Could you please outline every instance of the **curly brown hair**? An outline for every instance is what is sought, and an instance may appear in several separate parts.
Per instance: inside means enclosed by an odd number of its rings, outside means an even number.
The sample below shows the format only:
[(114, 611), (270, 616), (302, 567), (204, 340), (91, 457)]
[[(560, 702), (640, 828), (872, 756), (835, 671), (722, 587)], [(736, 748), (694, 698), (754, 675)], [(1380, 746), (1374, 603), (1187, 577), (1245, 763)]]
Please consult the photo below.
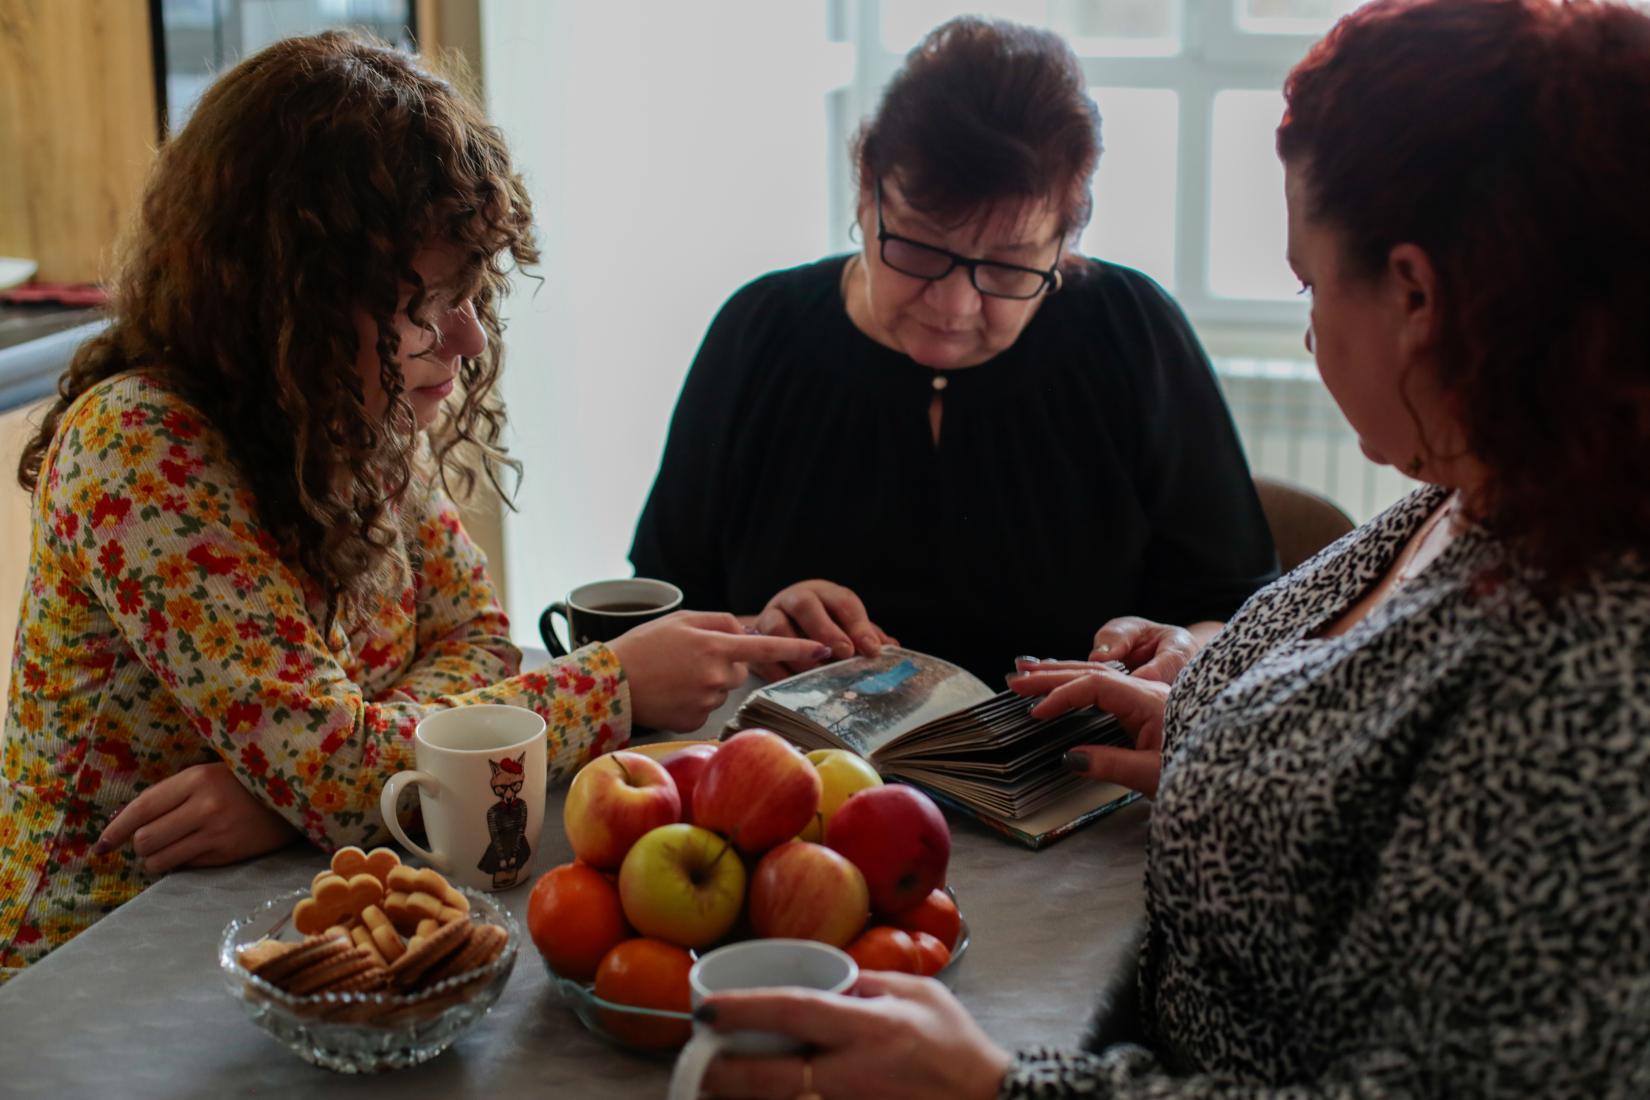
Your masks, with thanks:
[(1305, 172), (1313, 218), (1344, 231), (1350, 261), (1368, 276), (1382, 270), (1392, 247), (1405, 241), (1423, 247), (1438, 271), (1441, 307), (1439, 379), (1465, 429), (1467, 449), (1488, 471), (1488, 483), (1467, 502), (1470, 511), (1541, 573), (1540, 590), (1555, 595), (1613, 556), (1650, 548), (1650, 202), (1650, 17), (1621, 5), (1578, 0), (1377, 0), (1343, 19), (1290, 74), (1285, 87), (1287, 110), (1276, 139), (1281, 158)]
[[(58, 398), (22, 454), (17, 479), (31, 493), (65, 410), (86, 390), (113, 375), (140, 368), (190, 400), (219, 430), (255, 493), (261, 521), (287, 557), (302, 566), (327, 600), (327, 631), (342, 608), (368, 600), (392, 583), (401, 544), (397, 503), (427, 474), (464, 499), (482, 474), (502, 496), (501, 467), (520, 470), (499, 444), (505, 416), (494, 389), (501, 362), (497, 302), (507, 289), (506, 256), (520, 267), (536, 262), (530, 201), (501, 135), (462, 92), (406, 54), (351, 33), (336, 31), (278, 42), (232, 67), (205, 92), (187, 125), (160, 150), (112, 289), (112, 325), (80, 349), (58, 386)], [(489, 346), (459, 368), (460, 397), (429, 430), (425, 451), (402, 386), (395, 321), (399, 311), (435, 336), (414, 256), (433, 243), (454, 247)], [(354, 318), (365, 313), (376, 325), (381, 384), (390, 406), (382, 416), (371, 415), (356, 364), (360, 340)]]

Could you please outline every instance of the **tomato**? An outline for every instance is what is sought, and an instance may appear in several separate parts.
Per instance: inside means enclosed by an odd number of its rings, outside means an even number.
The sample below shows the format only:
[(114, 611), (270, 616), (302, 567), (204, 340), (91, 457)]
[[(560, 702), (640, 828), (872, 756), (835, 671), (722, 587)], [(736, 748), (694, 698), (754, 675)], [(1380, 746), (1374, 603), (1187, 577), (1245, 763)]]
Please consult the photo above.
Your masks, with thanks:
[[(619, 943), (602, 959), (595, 977), (595, 996), (617, 1004), (690, 1013), (692, 1009), (688, 975), (694, 961), (686, 950), (654, 939), (638, 938)], [(631, 1045), (647, 1049), (663, 1049), (679, 1046), (687, 1041), (693, 1028), (690, 1020), (679, 1020), (598, 1008), (597, 1012), (603, 1026), (614, 1036)]]
[(926, 932), (938, 939), (947, 949), (948, 953), (955, 950), (960, 933), (961, 919), (956, 904), (944, 889), (934, 889), (921, 903), (892, 917), (894, 924), (906, 930)]
[(916, 945), (920, 959), (920, 974), (924, 976), (932, 976), (938, 973), (949, 961), (951, 953), (949, 948), (936, 937), (926, 932), (918, 931), (910, 933)]
[(879, 925), (864, 932), (846, 948), (847, 953), (853, 958), (862, 970), (888, 970), (914, 974), (920, 973), (922, 960), (916, 943), (905, 930)]
[(605, 954), (631, 934), (625, 920), (616, 886), (607, 876), (584, 864), (575, 862), (554, 868), (540, 877), (533, 887), (528, 904), (527, 922), (530, 937), (556, 974), (582, 983), (592, 980)]

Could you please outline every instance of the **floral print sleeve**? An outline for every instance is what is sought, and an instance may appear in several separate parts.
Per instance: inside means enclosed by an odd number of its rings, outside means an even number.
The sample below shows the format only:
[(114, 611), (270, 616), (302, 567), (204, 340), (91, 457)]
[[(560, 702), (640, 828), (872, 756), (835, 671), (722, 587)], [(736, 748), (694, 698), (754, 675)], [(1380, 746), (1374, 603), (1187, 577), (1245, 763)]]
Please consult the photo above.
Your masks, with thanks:
[(149, 879), (130, 849), (95, 856), (90, 846), (113, 815), (143, 789), (193, 764), (222, 759), (245, 786), (322, 847), (379, 841), (384, 833), (376, 804), (385, 777), (412, 764), (412, 729), (431, 710), (482, 701), (530, 706), (548, 718), (551, 776), (564, 778), (586, 760), (628, 741), (629, 689), (613, 652), (598, 644), (525, 675), (482, 559), (441, 493), (409, 506), (407, 557), (413, 566), (397, 598), (322, 637), (320, 609), (300, 568), (280, 557), (221, 438), (184, 400), (140, 374), (101, 382), (69, 411), (56, 433), (34, 501), (34, 525), (0, 765), (0, 981), (142, 889)]

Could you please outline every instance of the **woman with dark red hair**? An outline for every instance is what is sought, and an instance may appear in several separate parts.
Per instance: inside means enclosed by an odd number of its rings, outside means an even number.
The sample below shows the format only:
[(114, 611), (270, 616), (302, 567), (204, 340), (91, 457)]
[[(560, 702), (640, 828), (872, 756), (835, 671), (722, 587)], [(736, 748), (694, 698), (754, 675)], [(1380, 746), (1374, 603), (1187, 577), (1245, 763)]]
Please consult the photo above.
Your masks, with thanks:
[(1650, 17), (1621, 4), (1543, 0), (1377, 0), (1344, 19), (1290, 75), (1277, 146), (1286, 167), (1290, 262), (1315, 298), (1308, 336), (1326, 383), (1373, 460), (1397, 465), (1424, 484), (1414, 494), (1250, 601), (1170, 688), (1095, 668), (1026, 671), (1017, 682), (1049, 715), (1088, 702), (1119, 713), (1141, 736), (1135, 750), (1078, 750), (1086, 771), (1128, 775), (1155, 797), (1146, 873), (1147, 914), (1136, 973), (1120, 984), (1082, 1051), (1003, 1052), (933, 980), (868, 974), (849, 998), (775, 991), (715, 996), (700, 1011), (717, 1029), (778, 1028), (816, 1045), (811, 1059), (721, 1059), (707, 1081), (718, 1096), (1037, 1098), (1645, 1097), (1650, 1088), (1650, 336)]
[[(737, 292), (711, 326), (683, 388), (660, 471), (630, 551), (637, 572), (677, 583), (692, 606), (736, 612), (767, 634), (812, 637), (843, 657), (897, 638), (995, 680), (1019, 654), (1090, 654), (1100, 624), (1126, 613), (1177, 625), (1142, 651), (1164, 658), (1142, 672), (1171, 680), (1193, 635), (1208, 635), (1277, 570), (1273, 548), (1232, 423), (1204, 352), (1176, 305), (1146, 276), (1072, 251), (1089, 217), (1101, 122), (1076, 56), (1053, 32), (966, 17), (939, 26), (912, 52), (857, 141), (859, 252), (768, 275)], [(809, 666), (807, 661), (759, 669), (769, 676)]]

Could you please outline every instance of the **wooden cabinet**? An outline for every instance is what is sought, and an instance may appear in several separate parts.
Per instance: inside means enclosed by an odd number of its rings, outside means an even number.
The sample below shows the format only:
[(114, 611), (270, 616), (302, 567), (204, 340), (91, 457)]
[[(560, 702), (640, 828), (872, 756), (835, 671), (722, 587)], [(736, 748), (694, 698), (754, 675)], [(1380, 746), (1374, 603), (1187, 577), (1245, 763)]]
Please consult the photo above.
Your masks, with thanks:
[(115, 239), (136, 205), (159, 138), (149, 10), (147, 0), (0, 0), (0, 254), (31, 257), (39, 261), (39, 280), (89, 283), (107, 276)]

